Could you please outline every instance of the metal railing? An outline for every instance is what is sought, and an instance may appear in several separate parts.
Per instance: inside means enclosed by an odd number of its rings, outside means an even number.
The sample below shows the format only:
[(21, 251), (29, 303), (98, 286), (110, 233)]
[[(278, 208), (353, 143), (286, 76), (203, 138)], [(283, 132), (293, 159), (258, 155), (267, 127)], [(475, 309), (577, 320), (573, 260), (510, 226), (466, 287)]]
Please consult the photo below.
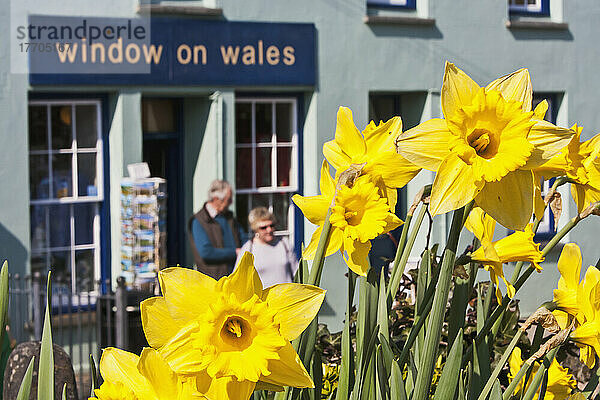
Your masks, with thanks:
[[(84, 399), (89, 396), (91, 387), (91, 368), (89, 359), (90, 353), (98, 364), (101, 354), (101, 349), (112, 346), (138, 353), (146, 343), (141, 330), (141, 318), (139, 314), (139, 301), (153, 294), (144, 292), (133, 292), (127, 289), (123, 278), (118, 278), (116, 290), (112, 292), (110, 280), (103, 282), (84, 282), (76, 286), (90, 289), (85, 292), (73, 292), (70, 277), (52, 276), (52, 292), (50, 298), (53, 341), (64, 349), (71, 359), (77, 383), (79, 398)], [(24, 276), (16, 274), (10, 277), (9, 300), (9, 337), (15, 344), (32, 340), (41, 340), (42, 330), (47, 301), (46, 276), (36, 272), (33, 276), (29, 275)]]

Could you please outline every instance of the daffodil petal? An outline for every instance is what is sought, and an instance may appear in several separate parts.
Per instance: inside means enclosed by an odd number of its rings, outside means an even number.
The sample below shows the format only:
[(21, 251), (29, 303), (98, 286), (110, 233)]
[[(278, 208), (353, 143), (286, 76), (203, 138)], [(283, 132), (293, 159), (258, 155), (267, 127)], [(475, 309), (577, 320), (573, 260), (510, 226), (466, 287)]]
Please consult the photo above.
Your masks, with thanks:
[(403, 188), (408, 182), (414, 178), (421, 168), (410, 162), (400, 155), (394, 152), (389, 151), (381, 153), (370, 161), (365, 168), (366, 172), (374, 171), (381, 176), (386, 185), (386, 186), (394, 188)]
[(256, 384), (255, 391), (262, 390), (266, 390), (274, 392), (281, 392), (285, 391), (283, 386), (267, 383), (259, 380)]
[(149, 348), (144, 348), (141, 353), (137, 367), (141, 374), (147, 379), (157, 395), (159, 399), (173, 398), (173, 394), (178, 393), (178, 379), (176, 374), (174, 373), (166, 362), (155, 349)]
[(238, 301), (243, 302), (249, 299), (254, 295), (261, 296), (262, 294), (263, 286), (257, 271), (254, 266), (254, 257), (250, 252), (245, 252), (231, 275), (222, 277), (217, 283), (217, 286), (220, 291), (231, 293), (235, 293)]
[(322, 195), (328, 199), (332, 199), (335, 193), (335, 183), (331, 176), (329, 172), (329, 165), (326, 160), (323, 160), (320, 173), (320, 190)]
[(200, 272), (188, 268), (172, 267), (163, 270), (159, 272), (159, 279), (162, 293), (164, 298), (167, 303), (172, 318), (183, 324), (199, 315), (209, 304), (210, 300), (210, 296), (197, 297), (197, 293), (210, 293), (215, 290), (216, 282), (213, 278)]
[(370, 266), (368, 255), (371, 248), (371, 244), (370, 241), (363, 242), (355, 241), (350, 238), (346, 238), (344, 241), (344, 250), (348, 256), (344, 258), (349, 268), (357, 274), (361, 276), (366, 276)]
[(522, 169), (531, 169), (542, 166), (545, 163), (553, 156), (560, 152), (564, 147), (568, 145), (575, 131), (566, 128), (558, 127), (551, 123), (543, 120), (538, 120), (531, 129), (526, 139), (535, 146), (530, 157)]
[[(342, 247), (343, 233), (338, 229), (332, 228), (330, 234), (329, 242), (326, 249), (325, 254), (326, 257), (331, 255), (337, 251)], [(304, 250), (303, 254), (303, 258), (310, 260), (314, 258), (322, 230), (322, 226), (319, 226), (312, 235), (311, 240), (309, 244)]]
[(148, 381), (142, 375), (137, 368), (139, 357), (132, 353), (116, 348), (109, 347), (103, 350), (99, 366), (101, 374), (105, 381), (113, 383), (120, 383), (134, 392), (139, 398), (152, 398), (154, 395), (148, 386)]
[(363, 131), (363, 135), (365, 139), (368, 153), (376, 154), (382, 152), (388, 151), (393, 148), (393, 141), (402, 131), (402, 122), (401, 118), (397, 116), (392, 118), (385, 122), (375, 125), (372, 120)]
[(212, 378), (207, 373), (200, 373), (196, 375), (196, 384), (198, 392), (202, 393), (207, 399), (214, 400), (248, 400), (255, 388), (256, 384), (255, 382), (247, 381), (237, 381), (230, 377)]
[(170, 366), (172, 370), (179, 374), (196, 374), (202, 370), (200, 363), (201, 357), (201, 349), (195, 349), (191, 333), (198, 331), (198, 324), (194, 322), (187, 325), (183, 328), (168, 342), (159, 349), (160, 354)]
[(486, 86), (486, 91), (491, 90), (500, 91), (505, 100), (510, 100), (517, 101), (522, 103), (522, 110), (526, 112), (530, 111), (532, 106), (532, 86), (529, 73), (527, 69), (519, 69), (519, 70), (499, 78), (493, 81)]
[(409, 161), (419, 167), (432, 171), (436, 171), (443, 160), (450, 154), (449, 143), (454, 137), (450, 132), (444, 119), (434, 118), (424, 122), (413, 128), (403, 133), (397, 138), (396, 145), (397, 152)]
[(342, 171), (348, 168), (351, 163), (351, 159), (348, 155), (344, 153), (335, 140), (327, 141), (323, 146), (323, 154), (326, 160), (325, 161), (330, 163), (336, 170)]
[(446, 62), (441, 94), (441, 101), (443, 113), (446, 119), (450, 119), (456, 114), (459, 109), (466, 105), (470, 105), (474, 96), (475, 96), (481, 87), (476, 83), (465, 73), (452, 63)]
[(331, 198), (327, 198), (321, 195), (305, 197), (297, 194), (292, 196), (292, 200), (300, 209), (306, 218), (312, 223), (316, 225), (322, 225), (331, 202)]
[(269, 366), (268, 368), (271, 373), (270, 375), (261, 377), (261, 381), (274, 385), (285, 386), (292, 386), (300, 388), (313, 388), (314, 386), (312, 379), (304, 367), (296, 352), (291, 345), (288, 343), (279, 350), (280, 359), (276, 360), (269, 360)]
[(568, 288), (576, 291), (579, 284), (582, 261), (581, 253), (579, 247), (574, 243), (568, 243), (563, 247), (557, 265), (557, 267), (561, 275), (561, 279), (566, 286), (565, 289)]
[(325, 297), (326, 291), (316, 286), (287, 283), (276, 285), (264, 290), (262, 298), (270, 306), (268, 307), (276, 312), (275, 320), (280, 326), (280, 333), (286, 340), (290, 341), (299, 336), (315, 317), (318, 312)]
[(475, 199), (475, 202), (494, 219), (499, 223), (507, 228), (515, 230), (524, 230), (531, 218), (533, 211), (533, 175), (531, 171), (517, 170), (507, 174), (504, 178), (497, 182), (489, 182), (485, 184)]
[(140, 307), (142, 324), (147, 341), (150, 346), (156, 348), (160, 347), (170, 340), (183, 326), (180, 321), (173, 319), (170, 313), (167, 303), (163, 297), (154, 297), (145, 300), (140, 303)]
[(434, 181), (430, 202), (430, 210), (433, 216), (448, 212), (459, 208), (470, 202), (477, 194), (482, 189), (475, 183), (472, 168), (466, 164), (456, 154), (449, 154), (440, 165)]
[(535, 107), (534, 112), (534, 117), (541, 120), (544, 120), (549, 107), (548, 104), (547, 100), (544, 99)]
[(356, 159), (364, 156), (366, 152), (366, 143), (363, 137), (355, 125), (353, 120), (352, 111), (346, 107), (339, 107), (337, 115), (337, 122), (335, 134), (335, 141), (344, 153), (352, 158), (351, 163), (356, 161)]

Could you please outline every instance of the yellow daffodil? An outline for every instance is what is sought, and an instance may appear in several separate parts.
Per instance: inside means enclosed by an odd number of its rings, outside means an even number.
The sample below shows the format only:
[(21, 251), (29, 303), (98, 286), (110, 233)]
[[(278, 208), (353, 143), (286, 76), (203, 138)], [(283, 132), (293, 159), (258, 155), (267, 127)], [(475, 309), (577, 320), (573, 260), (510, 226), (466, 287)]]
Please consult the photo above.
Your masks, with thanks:
[(204, 399), (205, 397), (197, 394), (192, 382), (176, 375), (156, 350), (149, 348), (143, 349), (139, 357), (132, 353), (115, 348), (108, 348), (103, 351), (100, 363), (100, 372), (104, 381), (100, 388), (95, 390), (95, 397), (101, 400), (171, 400)]
[(566, 146), (573, 134), (571, 130), (557, 127), (541, 119), (541, 112), (531, 112), (532, 89), (528, 70), (522, 69), (492, 82), (484, 88), (479, 87), (471, 78), (451, 63), (446, 63), (441, 95), (442, 108), (445, 119), (434, 118), (400, 135), (396, 142), (398, 152), (417, 166), (437, 172), (432, 189), (430, 208), (434, 216), (462, 207), (472, 200), (497, 221), (506, 227), (515, 230), (523, 230), (531, 219), (534, 201), (534, 179), (532, 169), (541, 165)]
[(402, 132), (402, 122), (400, 117), (395, 117), (378, 125), (371, 121), (361, 133), (355, 126), (351, 110), (345, 107), (340, 107), (337, 114), (337, 122), (335, 134), (335, 139), (324, 144), (323, 152), (327, 160), (336, 170), (336, 181), (339, 174), (353, 166), (362, 166), (361, 173), (370, 175), (372, 180), (380, 190), (380, 196), (388, 198), (388, 203), (391, 211), (394, 212), (397, 199), (396, 189), (405, 186), (421, 169), (408, 161), (394, 151), (394, 138)]
[(163, 296), (147, 299), (141, 303), (142, 323), (149, 344), (158, 351), (176, 373), (195, 377), (197, 390), (212, 400), (231, 399), (247, 400), (259, 382), (277, 386), (314, 387), (313, 382), (290, 343), (304, 330), (316, 315), (324, 299), (325, 291), (315, 286), (290, 283), (277, 285), (264, 289), (253, 264), (253, 255), (245, 253), (233, 273), (216, 281), (212, 278), (199, 272), (183, 268), (168, 268), (158, 273)]
[(471, 255), (471, 259), (480, 263), (490, 272), (490, 278), (494, 283), (496, 287), (496, 295), (499, 303), (501, 302), (502, 294), (498, 285), (499, 278), (503, 280), (507, 288), (507, 294), (512, 298), (515, 293), (515, 289), (505, 277), (503, 271), (503, 263), (520, 261), (529, 262), (539, 271), (541, 270), (539, 264), (545, 259), (539, 250), (539, 245), (533, 241), (534, 234), (532, 230), (532, 225), (528, 224), (523, 232), (519, 231), (492, 243), (496, 221), (481, 209), (481, 208), (477, 207), (471, 211), (464, 225), (478, 238), (482, 245), (475, 251)]
[(339, 377), (339, 365), (333, 364), (328, 364), (322, 363), (322, 381), (321, 398), (329, 398), (336, 390), (338, 385)]
[(578, 292), (580, 289), (580, 276), (582, 261), (582, 257), (579, 247), (573, 243), (568, 243), (563, 248), (558, 261), (558, 269), (561, 276), (558, 282), (557, 288), (553, 293), (554, 297), (553, 302), (557, 305), (557, 310), (553, 313), (562, 329), (567, 328), (569, 320), (568, 316), (577, 317), (580, 313), (580, 308), (577, 300)]
[(580, 348), (580, 360), (590, 368), (594, 367), (596, 354), (600, 354), (600, 272), (595, 266), (589, 266), (586, 272), (583, 284), (579, 287), (577, 295), (577, 300), (579, 311), (576, 327), (570, 337)]
[(358, 177), (352, 187), (341, 185), (336, 194), (335, 183), (329, 174), (327, 162), (323, 161), (320, 181), (321, 195), (305, 197), (295, 194), (292, 199), (296, 205), (300, 208), (309, 221), (319, 226), (313, 235), (303, 255), (307, 259), (313, 258), (315, 253), (327, 211), (334, 199), (331, 215), (329, 219), (331, 226), (330, 238), (325, 254), (327, 256), (341, 249), (345, 253), (344, 258), (349, 268), (359, 275), (366, 276), (369, 267), (368, 254), (371, 248), (370, 240), (401, 225), (403, 222), (391, 213), (386, 199), (380, 196), (376, 187), (368, 175)]
[(581, 127), (575, 125), (571, 128), (576, 133), (567, 146), (545, 163), (534, 170), (537, 176), (542, 176), (545, 180), (559, 176), (567, 176), (571, 181), (571, 192), (579, 211), (580, 212), (592, 203), (600, 201), (600, 133), (589, 140), (584, 142), (580, 142), (580, 136), (582, 131)]
[[(554, 359), (547, 371), (548, 379), (544, 400), (566, 400), (577, 386), (576, 381), (566, 368), (563, 367)], [(511, 354), (509, 361), (510, 372), (509, 373), (509, 380), (512, 380), (517, 374), (523, 364), (520, 347), (516, 347)], [(540, 364), (536, 361), (532, 367), (532, 372), (529, 380), (523, 389), (525, 378), (523, 378), (516, 387), (516, 391), (526, 390), (538, 369)], [(533, 399), (538, 400), (539, 389)]]

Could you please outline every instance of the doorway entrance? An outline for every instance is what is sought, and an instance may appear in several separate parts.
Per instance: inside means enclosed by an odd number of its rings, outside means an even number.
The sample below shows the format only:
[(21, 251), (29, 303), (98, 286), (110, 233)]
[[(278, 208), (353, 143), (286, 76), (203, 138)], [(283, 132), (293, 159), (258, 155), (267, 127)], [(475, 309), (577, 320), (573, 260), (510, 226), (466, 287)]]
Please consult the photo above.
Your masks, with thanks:
[(185, 223), (182, 217), (183, 205), (183, 150), (182, 105), (181, 99), (163, 98), (142, 98), (143, 160), (148, 163), (150, 171), (152, 177), (160, 177), (166, 179), (167, 201), (166, 231), (167, 235), (167, 266), (173, 266), (184, 263), (185, 251)]

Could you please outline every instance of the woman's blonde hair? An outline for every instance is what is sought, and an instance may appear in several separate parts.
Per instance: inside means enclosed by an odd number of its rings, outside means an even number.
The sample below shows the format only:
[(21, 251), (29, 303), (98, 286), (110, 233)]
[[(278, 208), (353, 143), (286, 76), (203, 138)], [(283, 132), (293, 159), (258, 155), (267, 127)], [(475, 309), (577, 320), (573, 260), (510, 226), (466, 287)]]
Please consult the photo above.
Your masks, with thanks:
[(256, 232), (258, 228), (257, 224), (262, 221), (269, 220), (275, 224), (277, 221), (275, 215), (269, 211), (266, 207), (256, 207), (250, 211), (248, 216), (248, 220), (250, 227), (252, 231)]

